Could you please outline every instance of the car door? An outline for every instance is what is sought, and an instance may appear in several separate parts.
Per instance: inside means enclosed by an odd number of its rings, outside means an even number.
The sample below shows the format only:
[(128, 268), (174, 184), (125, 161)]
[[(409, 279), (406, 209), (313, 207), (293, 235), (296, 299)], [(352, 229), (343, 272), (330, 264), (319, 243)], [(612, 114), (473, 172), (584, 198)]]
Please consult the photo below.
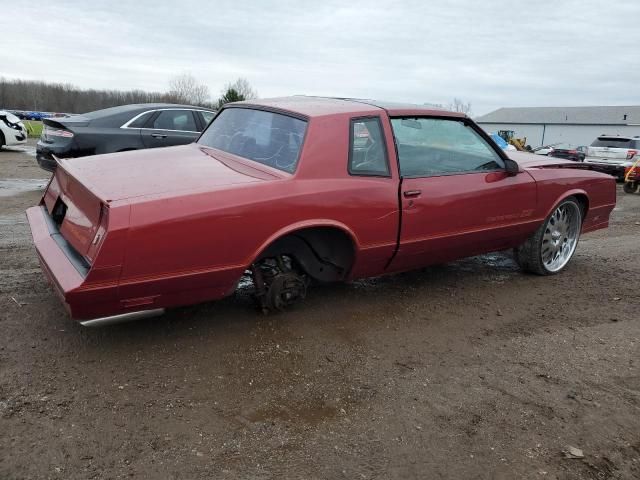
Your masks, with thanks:
[(157, 111), (155, 115), (149, 120), (141, 132), (144, 145), (148, 148), (162, 147), (192, 143), (198, 137), (199, 133), (193, 110), (181, 109), (165, 109)]
[(480, 129), (467, 119), (451, 118), (401, 118), (391, 118), (395, 138), (401, 175), (400, 198), (402, 217), (398, 251), (390, 267), (391, 270), (406, 270), (430, 264), (441, 263), (466, 256), (513, 247), (528, 237), (538, 227), (533, 217), (536, 206), (536, 187), (533, 178), (524, 171), (515, 174), (506, 172), (504, 159), (497, 148)]

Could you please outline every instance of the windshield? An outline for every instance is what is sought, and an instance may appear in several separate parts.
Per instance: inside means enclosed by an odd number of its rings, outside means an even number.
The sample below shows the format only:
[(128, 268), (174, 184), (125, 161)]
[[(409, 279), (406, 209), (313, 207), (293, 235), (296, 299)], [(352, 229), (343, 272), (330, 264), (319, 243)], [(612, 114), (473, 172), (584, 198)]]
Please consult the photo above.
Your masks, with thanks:
[(298, 161), (307, 124), (306, 121), (281, 114), (247, 108), (226, 108), (213, 121), (197, 142), (200, 144), (211, 147), (291, 173), (295, 171)]

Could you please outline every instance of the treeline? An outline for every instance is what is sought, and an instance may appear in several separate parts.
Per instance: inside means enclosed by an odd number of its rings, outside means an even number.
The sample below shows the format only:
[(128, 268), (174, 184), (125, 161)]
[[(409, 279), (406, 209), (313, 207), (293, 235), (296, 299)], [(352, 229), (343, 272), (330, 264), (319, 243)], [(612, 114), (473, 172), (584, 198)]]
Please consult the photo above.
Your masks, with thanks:
[(52, 112), (77, 113), (82, 113), (120, 105), (135, 103), (154, 103), (158, 102), (175, 103), (192, 103), (174, 93), (150, 92), (138, 90), (125, 91), (111, 90), (84, 90), (70, 84), (49, 83), (40, 81), (19, 80), (0, 78), (0, 109)]

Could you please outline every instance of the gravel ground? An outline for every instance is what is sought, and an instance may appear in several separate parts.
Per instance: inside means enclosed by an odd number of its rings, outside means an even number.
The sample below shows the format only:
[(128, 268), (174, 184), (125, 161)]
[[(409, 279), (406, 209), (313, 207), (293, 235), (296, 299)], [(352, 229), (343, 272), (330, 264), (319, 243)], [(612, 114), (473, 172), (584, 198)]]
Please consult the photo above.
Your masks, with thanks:
[[(256, 313), (246, 290), (227, 300), (170, 311), (163, 317), (99, 329), (82, 328), (69, 319), (40, 272), (23, 209), (37, 202), (47, 175), (35, 165), (32, 142), (26, 152), (0, 150), (0, 479), (187, 478), (245, 479), (318, 478), (372, 479), (443, 478), (454, 479), (640, 479), (640, 323), (638, 319), (640, 223), (640, 195), (620, 194), (610, 229), (585, 236), (570, 267), (561, 275), (544, 278), (519, 273), (509, 254), (493, 254), (402, 275), (313, 289), (306, 302), (284, 314), (264, 317)], [(581, 450), (584, 458), (566, 458), (570, 446)]]

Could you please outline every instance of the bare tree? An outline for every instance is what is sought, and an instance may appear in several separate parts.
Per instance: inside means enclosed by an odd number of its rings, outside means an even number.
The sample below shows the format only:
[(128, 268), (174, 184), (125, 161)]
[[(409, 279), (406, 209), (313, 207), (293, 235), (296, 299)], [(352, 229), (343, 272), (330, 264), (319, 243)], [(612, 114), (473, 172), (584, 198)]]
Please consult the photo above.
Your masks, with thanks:
[(183, 103), (197, 105), (202, 105), (206, 103), (210, 96), (208, 87), (204, 84), (199, 84), (195, 77), (186, 73), (181, 75), (173, 77), (169, 83), (169, 90), (168, 95), (176, 99), (179, 103)]
[(251, 86), (247, 79), (243, 78), (238, 78), (235, 82), (227, 86), (228, 89), (232, 88), (242, 97), (246, 100), (254, 99), (258, 97), (258, 93)]
[(39, 81), (31, 81), (15, 79), (7, 79), (0, 77), (0, 109), (53, 112), (80, 113), (126, 104), (141, 103), (153, 103), (176, 102), (177, 99), (161, 92), (148, 92), (137, 90), (126, 91), (110, 90), (83, 90), (70, 84), (47, 83)]
[(221, 93), (221, 97), (218, 99), (217, 106), (219, 109), (225, 104), (230, 102), (248, 100), (257, 98), (258, 94), (251, 86), (247, 80), (243, 78), (238, 78), (235, 82), (229, 83)]
[(471, 109), (471, 103), (466, 101), (466, 103), (462, 100), (456, 97), (452, 102), (448, 104), (447, 109), (451, 111), (463, 113), (467, 115), (471, 115), (472, 110)]

